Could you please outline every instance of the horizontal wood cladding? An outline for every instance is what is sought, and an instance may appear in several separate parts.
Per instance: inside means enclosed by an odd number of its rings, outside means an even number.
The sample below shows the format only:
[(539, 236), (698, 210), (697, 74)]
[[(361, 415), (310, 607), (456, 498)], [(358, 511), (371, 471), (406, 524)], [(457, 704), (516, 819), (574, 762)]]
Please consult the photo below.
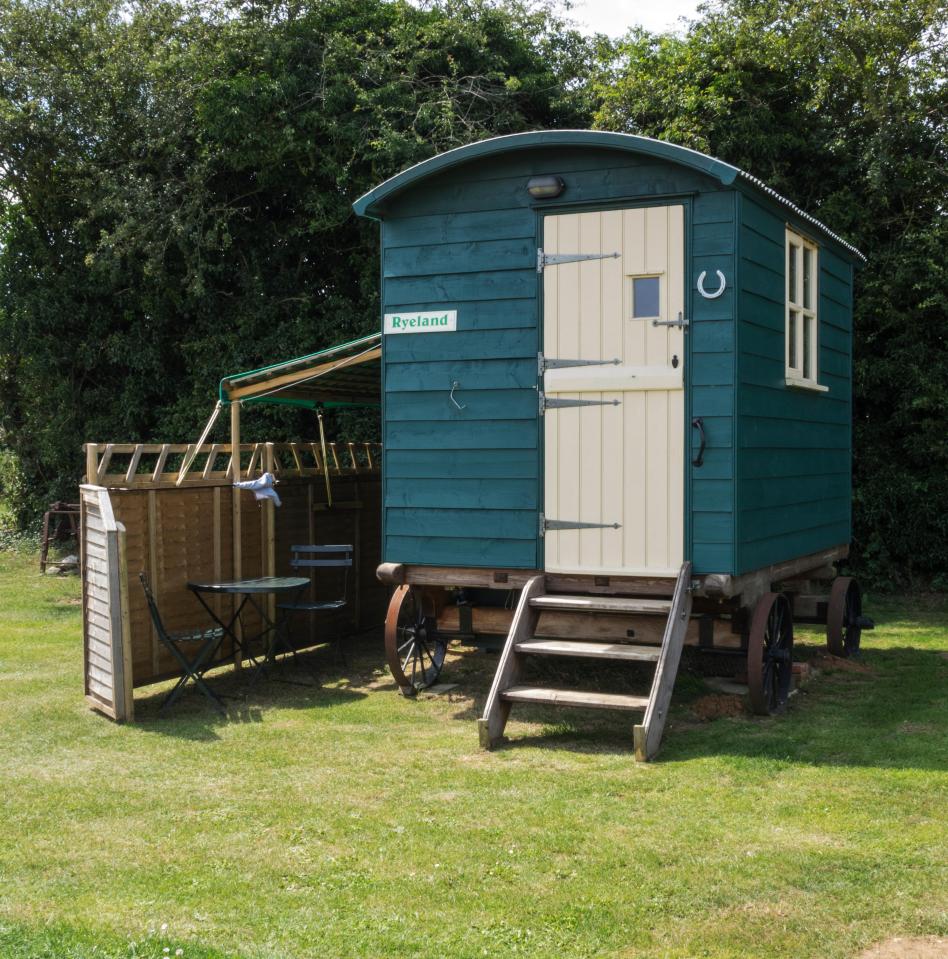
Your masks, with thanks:
[(538, 528), (537, 512), (535, 508), (520, 510), (508, 508), (494, 509), (474, 509), (466, 502), (464, 508), (392, 508), (388, 510), (387, 528), (390, 536), (413, 536), (447, 538), (468, 537), (476, 538), (487, 528), (493, 533), (493, 538), (508, 540), (535, 540)]
[(427, 479), (451, 479), (461, 476), (470, 479), (495, 479), (499, 477), (538, 480), (538, 460), (533, 448), (527, 449), (484, 449), (435, 449), (430, 450), (408, 449), (388, 450), (385, 455), (386, 471), (388, 479), (406, 478)]
[[(786, 215), (747, 195), (741, 195), (739, 236), (740, 264), (738, 366), (736, 389), (737, 445), (737, 573), (741, 573), (823, 549), (850, 540), (851, 474), (851, 341), (852, 283), (851, 266), (833, 248), (819, 242), (818, 307), (818, 382), (830, 389), (821, 393), (787, 387), (785, 364), (785, 247)], [(806, 224), (789, 224), (807, 234)]]
[(484, 508), (507, 509), (539, 509), (536, 480), (504, 478), (503, 482), (495, 479), (472, 479), (465, 477), (456, 477), (449, 482), (439, 479), (401, 479), (391, 478), (386, 481), (384, 502), (386, 507), (396, 506), (403, 507), (422, 506), (429, 509), (447, 507), (466, 508), (476, 511)]
[[(386, 369), (390, 363), (405, 362), (457, 360), (493, 360), (499, 358), (532, 358), (535, 362), (539, 346), (538, 333), (535, 326), (527, 329), (461, 330), (451, 333), (405, 334), (391, 335), (386, 338)], [(440, 305), (454, 304), (451, 298), (447, 298)]]
[[(520, 420), (535, 421), (538, 407), (537, 392), (532, 388), (487, 390), (482, 388), (479, 378), (473, 374), (464, 381), (457, 372), (454, 377), (442, 378), (440, 390), (391, 393), (387, 407), (388, 422), (407, 421), (416, 422), (420, 420), (466, 422), (472, 419), (497, 421)], [(453, 382), (459, 383), (454, 393), (458, 406), (450, 400), (450, 389)]]
[(383, 270), (385, 278), (436, 276), (444, 274), (460, 274), (510, 270), (529, 270), (536, 266), (536, 247), (532, 229), (527, 237), (513, 239), (471, 241), (448, 243), (443, 242), (407, 247), (386, 248), (383, 257)]
[[(392, 362), (387, 366), (386, 387), (389, 393), (399, 393), (422, 392), (443, 393), (445, 382), (459, 381), (462, 391), (465, 383), (476, 386), (477, 390), (495, 390), (505, 392), (515, 390), (534, 390), (537, 382), (537, 359), (533, 356), (527, 359), (514, 360), (507, 358), (465, 361), (451, 360), (427, 362), (423, 364), (412, 362)], [(391, 399), (392, 404), (401, 404), (400, 395)]]
[(481, 530), (476, 537), (439, 537), (386, 535), (386, 546), (390, 554), (402, 557), (402, 561), (409, 564), (458, 566), (458, 557), (467, 557), (469, 567), (523, 568), (536, 561), (536, 538), (520, 540), (502, 539), (490, 536), (492, 530)]
[(693, 503), (705, 515), (695, 534), (708, 537), (703, 555), (716, 564), (697, 571), (730, 572), (733, 565), (734, 337), (736, 229), (734, 193), (702, 174), (674, 165), (611, 150), (571, 149), (519, 151), (451, 169), (394, 198), (382, 216), (383, 312), (457, 309), (457, 331), (446, 334), (388, 335), (384, 344), (384, 561), (428, 565), (538, 567), (542, 553), (538, 530), (542, 486), (537, 354), (541, 347), (540, 278), (536, 271), (538, 213), (525, 188), (528, 177), (550, 172), (565, 179), (564, 202), (623, 205), (668, 196), (691, 196), (693, 223), (685, 281), (693, 288), (699, 273), (706, 269), (713, 289), (718, 268), (727, 274), (730, 286), (717, 301), (692, 295), (692, 413), (703, 417), (710, 442), (703, 468), (692, 471)]
[[(524, 298), (516, 298), (493, 300), (457, 300), (452, 304), (458, 313), (458, 332), (489, 329), (504, 330), (536, 330), (538, 322), (538, 305), (535, 296)], [(387, 312), (401, 311), (406, 312), (424, 311), (436, 309), (444, 304), (439, 300), (418, 300), (405, 303), (398, 303), (389, 299), (385, 308)]]

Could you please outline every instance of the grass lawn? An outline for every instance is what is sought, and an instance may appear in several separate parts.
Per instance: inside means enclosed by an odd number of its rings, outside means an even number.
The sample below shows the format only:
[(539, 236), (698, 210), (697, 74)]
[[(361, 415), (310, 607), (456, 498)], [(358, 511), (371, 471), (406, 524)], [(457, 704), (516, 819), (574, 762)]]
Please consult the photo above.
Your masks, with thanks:
[[(631, 716), (515, 710), (507, 732), (515, 744), (489, 754), (479, 750), (475, 723), (496, 659), (473, 650), (450, 658), (444, 678), (461, 684), (453, 696), (404, 700), (388, 680), (378, 636), (360, 639), (348, 670), (324, 657), (318, 689), (267, 682), (222, 720), (192, 691), (166, 720), (155, 719), (160, 689), (137, 692), (138, 724), (120, 727), (89, 710), (82, 699), (78, 579), (39, 577), (32, 556), (0, 554), (0, 958), (158, 957), (181, 950), (184, 957), (557, 957), (848, 957), (889, 936), (948, 935), (948, 603), (943, 599), (868, 602), (879, 628), (864, 636), (864, 671), (821, 671), (778, 719), (735, 716), (700, 723), (690, 706), (706, 691), (696, 673), (683, 673), (660, 762), (636, 766), (631, 757)], [(803, 655), (815, 654), (820, 635), (802, 633)], [(222, 691), (237, 689), (226, 671), (215, 682)]]

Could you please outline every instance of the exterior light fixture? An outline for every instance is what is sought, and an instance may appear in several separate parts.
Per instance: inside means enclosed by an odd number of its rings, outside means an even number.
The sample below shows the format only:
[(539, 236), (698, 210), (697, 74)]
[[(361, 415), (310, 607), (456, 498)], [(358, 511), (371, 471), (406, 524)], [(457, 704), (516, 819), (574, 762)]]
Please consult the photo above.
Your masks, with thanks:
[(527, 182), (527, 190), (534, 199), (549, 199), (557, 197), (562, 193), (565, 188), (565, 183), (561, 177), (557, 175), (542, 175), (533, 177)]

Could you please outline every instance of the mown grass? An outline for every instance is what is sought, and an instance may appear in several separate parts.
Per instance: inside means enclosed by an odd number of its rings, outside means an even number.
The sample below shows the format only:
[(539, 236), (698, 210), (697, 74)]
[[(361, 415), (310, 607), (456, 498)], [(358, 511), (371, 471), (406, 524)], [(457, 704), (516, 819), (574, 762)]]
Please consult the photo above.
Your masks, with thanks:
[[(268, 681), (221, 720), (192, 692), (167, 719), (155, 719), (160, 690), (137, 692), (138, 723), (120, 727), (89, 711), (82, 698), (78, 580), (39, 577), (31, 557), (0, 552), (0, 955), (5, 959), (157, 958), (180, 949), (188, 959), (382, 956), (453, 957), (847, 957), (886, 937), (948, 933), (948, 604), (940, 598), (869, 603), (880, 627), (864, 638), (866, 672), (823, 672), (795, 697), (786, 716), (764, 720), (743, 716), (698, 723), (690, 704), (703, 691), (697, 674), (683, 674), (660, 763), (633, 764), (628, 717), (515, 711), (510, 746), (490, 754), (479, 751), (474, 724), (495, 659), (473, 650), (451, 658), (444, 678), (461, 683), (455, 695), (406, 701), (395, 693), (383, 670), (379, 637), (361, 639), (348, 670), (322, 658), (319, 689)], [(223, 691), (237, 690), (227, 673), (214, 680)]]

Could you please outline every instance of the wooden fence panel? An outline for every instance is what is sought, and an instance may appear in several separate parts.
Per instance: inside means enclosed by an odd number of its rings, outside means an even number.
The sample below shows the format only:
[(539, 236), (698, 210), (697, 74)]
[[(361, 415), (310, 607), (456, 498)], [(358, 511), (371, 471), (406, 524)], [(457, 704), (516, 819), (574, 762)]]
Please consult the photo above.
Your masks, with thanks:
[[(138, 479), (134, 486), (121, 488), (83, 487), (84, 567), (91, 571), (84, 594), (87, 658), (86, 685), (91, 703), (113, 718), (132, 718), (132, 689), (179, 675), (177, 665), (156, 638), (138, 576), (146, 571), (167, 628), (176, 633), (208, 627), (208, 615), (185, 585), (190, 581), (221, 581), (234, 577), (233, 488), (215, 480), (203, 485), (193, 481), (179, 488), (164, 482), (147, 489)], [(269, 575), (268, 546), (272, 536), (275, 575), (289, 575), (290, 546), (302, 543), (354, 543), (356, 551), (347, 591), (349, 606), (339, 612), (300, 618), (296, 638), (302, 646), (325, 642), (329, 637), (379, 625), (383, 621), (389, 590), (374, 577), (380, 558), (381, 482), (376, 461), (372, 469), (338, 471), (331, 478), (333, 504), (328, 506), (324, 475), (315, 472), (283, 476), (278, 489), (284, 505), (276, 509), (268, 503), (259, 503), (248, 493), (240, 493), (242, 578)], [(312, 596), (337, 599), (343, 589), (334, 569), (318, 574)], [(223, 595), (209, 600), (222, 619), (229, 617), (233, 600)], [(219, 652), (219, 661), (232, 658), (229, 644)], [(249, 633), (258, 628), (253, 616), (245, 620)], [(115, 655), (116, 641), (125, 652)]]
[(84, 692), (91, 706), (118, 721), (134, 719), (131, 680), (127, 581), (125, 575), (125, 531), (123, 525), (115, 520), (107, 489), (84, 484), (80, 489), (82, 535), (81, 540), (82, 556)]

